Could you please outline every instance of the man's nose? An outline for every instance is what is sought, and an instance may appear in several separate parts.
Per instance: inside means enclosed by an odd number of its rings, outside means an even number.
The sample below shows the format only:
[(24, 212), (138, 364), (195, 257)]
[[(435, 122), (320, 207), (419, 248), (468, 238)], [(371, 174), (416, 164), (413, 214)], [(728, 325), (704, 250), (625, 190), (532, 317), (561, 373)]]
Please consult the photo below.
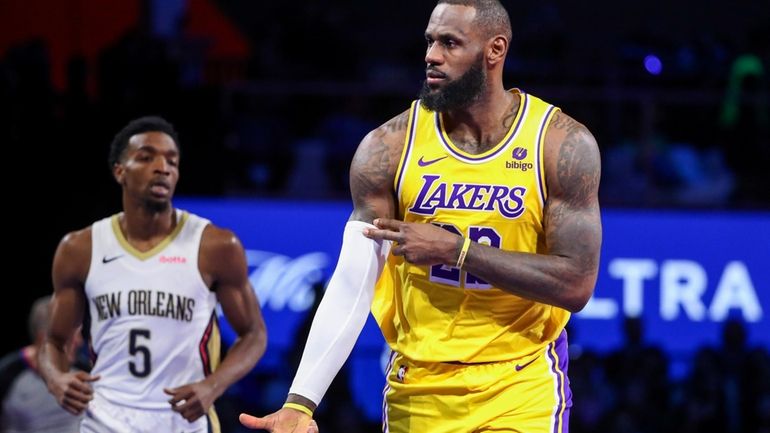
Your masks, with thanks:
[(170, 173), (170, 166), (168, 162), (165, 158), (157, 158), (155, 164), (155, 171), (161, 173), (166, 174)]
[(443, 64), (443, 57), (438, 43), (431, 43), (427, 48), (425, 59), (426, 64), (431, 65)]

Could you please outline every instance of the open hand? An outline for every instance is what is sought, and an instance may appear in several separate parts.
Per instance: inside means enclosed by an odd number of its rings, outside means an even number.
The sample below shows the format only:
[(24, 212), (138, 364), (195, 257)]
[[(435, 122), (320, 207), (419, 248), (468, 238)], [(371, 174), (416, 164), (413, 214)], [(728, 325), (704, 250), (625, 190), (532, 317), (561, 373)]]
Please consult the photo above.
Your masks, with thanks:
[(262, 429), (272, 433), (319, 433), (318, 427), (315, 421), (306, 414), (290, 408), (283, 408), (278, 411), (264, 417), (256, 417), (243, 413), (238, 417), (241, 424), (251, 429)]

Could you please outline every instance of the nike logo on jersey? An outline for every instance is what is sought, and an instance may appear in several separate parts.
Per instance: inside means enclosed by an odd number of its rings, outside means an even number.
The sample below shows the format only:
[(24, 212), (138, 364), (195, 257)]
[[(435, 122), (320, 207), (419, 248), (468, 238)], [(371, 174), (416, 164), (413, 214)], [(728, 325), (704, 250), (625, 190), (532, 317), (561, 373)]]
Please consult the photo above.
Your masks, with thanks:
[(535, 358), (528, 362), (523, 364), (518, 364), (514, 367), (517, 372), (522, 370), (532, 363), (538, 359), (539, 358)]
[(122, 257), (124, 255), (121, 255), (123, 254), (119, 255), (111, 257), (104, 256), (102, 260), (102, 263), (105, 264), (109, 263)]
[(419, 160), (418, 161), (418, 165), (421, 167), (425, 167), (435, 163), (448, 157), (448, 155), (445, 155), (445, 156), (435, 159), (427, 161), (424, 161), (424, 156), (421, 156)]

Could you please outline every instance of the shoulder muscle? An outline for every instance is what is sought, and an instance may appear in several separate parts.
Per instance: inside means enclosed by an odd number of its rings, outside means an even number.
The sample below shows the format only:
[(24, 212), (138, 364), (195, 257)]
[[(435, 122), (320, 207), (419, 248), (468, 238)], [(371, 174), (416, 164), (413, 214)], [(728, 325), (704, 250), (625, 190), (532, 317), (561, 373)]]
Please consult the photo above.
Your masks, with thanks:
[(235, 279), (246, 278), (247, 269), (244, 249), (238, 237), (230, 230), (210, 224), (204, 230), (201, 241), (199, 263), (199, 268), (207, 284), (211, 286), (224, 279)]
[(375, 218), (381, 216), (393, 216), (395, 212), (392, 187), (406, 136), (409, 114), (408, 109), (369, 133), (360, 143), (351, 164), (350, 175), (350, 187), (355, 210), (351, 219), (370, 222)]
[(92, 233), (91, 227), (86, 228), (78, 231), (71, 232), (64, 236), (57, 247), (54, 257), (53, 270), (53, 277), (55, 289), (79, 286), (83, 285), (89, 271), (91, 259)]
[(544, 157), (546, 177), (549, 194), (563, 198), (569, 202), (583, 202), (595, 198), (598, 190), (601, 168), (598, 146), (594, 137), (586, 127), (562, 112), (558, 112), (549, 126), (546, 136)]

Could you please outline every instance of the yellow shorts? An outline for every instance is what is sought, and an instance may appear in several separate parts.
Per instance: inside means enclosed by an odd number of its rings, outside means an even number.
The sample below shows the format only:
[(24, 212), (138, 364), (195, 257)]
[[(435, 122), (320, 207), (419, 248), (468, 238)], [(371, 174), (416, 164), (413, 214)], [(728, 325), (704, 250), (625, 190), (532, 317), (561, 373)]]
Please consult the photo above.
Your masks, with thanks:
[(383, 401), (383, 433), (457, 433), (506, 432), (529, 433), (568, 433), (568, 421), (572, 400), (567, 374), (568, 364), (566, 331), (559, 338), (532, 356), (524, 359), (496, 363), (468, 364), (415, 362), (395, 353), (391, 355)]

